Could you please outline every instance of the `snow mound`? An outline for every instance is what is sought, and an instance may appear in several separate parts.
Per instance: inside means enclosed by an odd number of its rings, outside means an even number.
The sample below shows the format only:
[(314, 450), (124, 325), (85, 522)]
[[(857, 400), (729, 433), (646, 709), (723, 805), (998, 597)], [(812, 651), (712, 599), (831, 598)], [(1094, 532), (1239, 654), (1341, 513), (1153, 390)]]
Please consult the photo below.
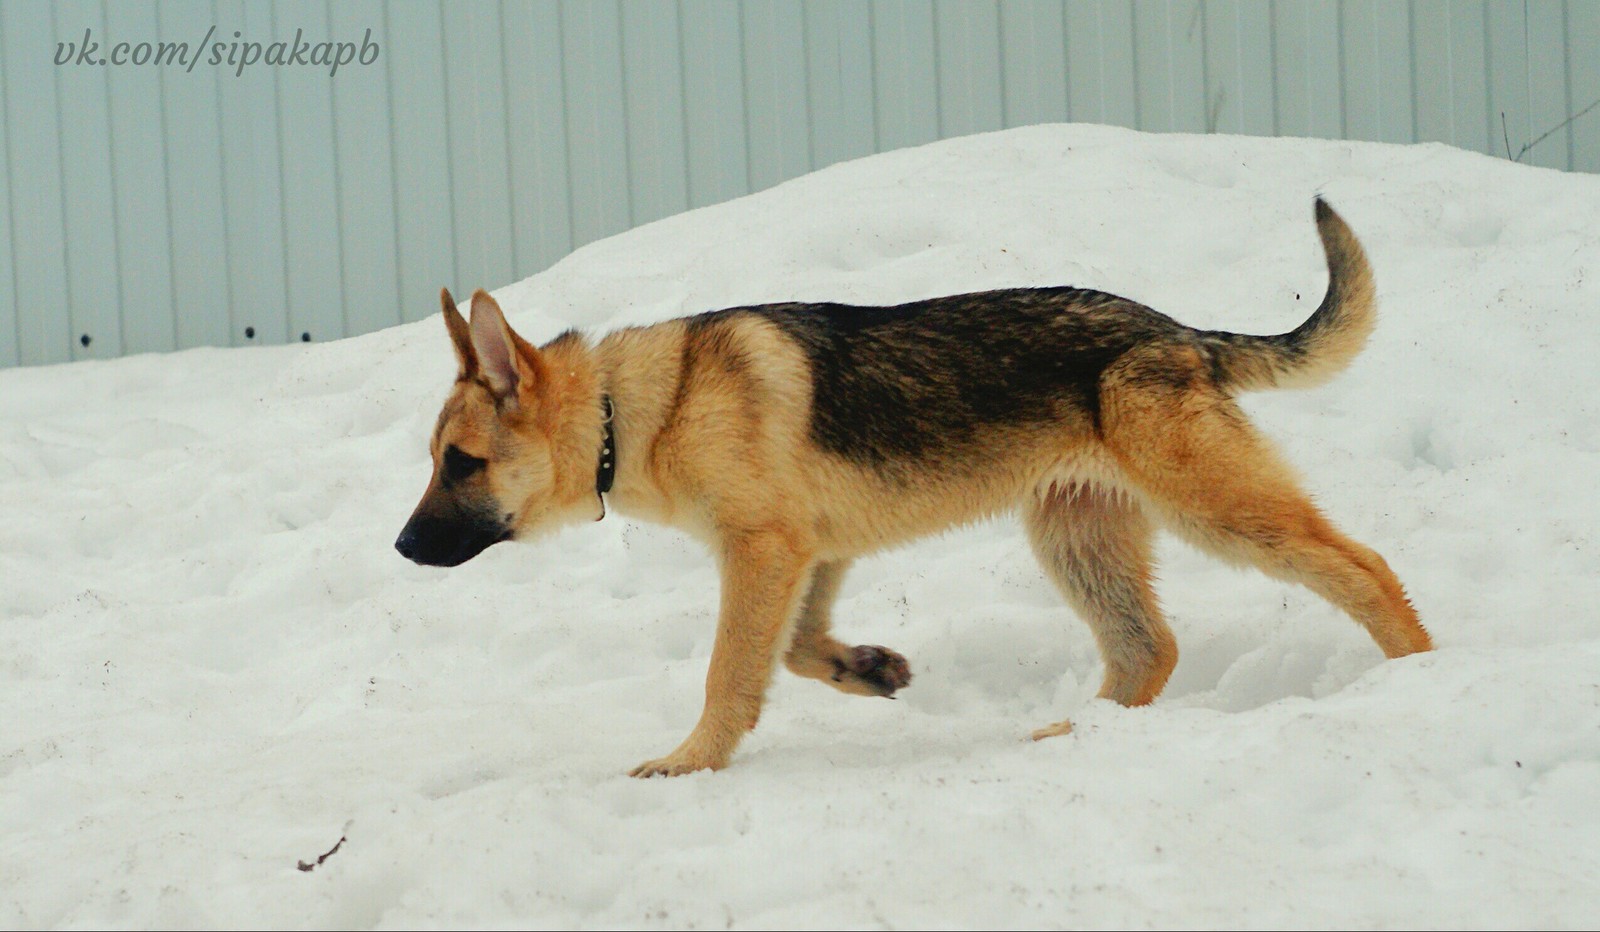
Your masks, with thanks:
[[(621, 775), (685, 735), (699, 711), (717, 589), (710, 558), (676, 532), (611, 520), (439, 572), (407, 564), (391, 544), (427, 479), (426, 439), (454, 362), (437, 318), (337, 343), (182, 353), (0, 372), (0, 679), (8, 716), (0, 747), (0, 925), (36, 927), (789, 926), (1587, 926), (1600, 911), (1600, 500), (1592, 485), (1600, 470), (1600, 179), (1517, 165), (1444, 147), (1138, 133), (1095, 126), (1046, 126), (964, 138), (838, 165), (753, 196), (677, 216), (583, 248), (550, 270), (497, 293), (518, 329), (536, 339), (746, 303), (811, 298), (875, 304), (1001, 286), (1073, 284), (1122, 293), (1196, 326), (1278, 333), (1305, 318), (1325, 287), (1311, 197), (1324, 194), (1365, 241), (1381, 292), (1379, 331), (1357, 364), (1328, 387), (1247, 398), (1337, 523), (1384, 554), (1408, 587), (1440, 649), (1389, 663), (1358, 628), (1314, 596), (1164, 543), (1160, 590), (1183, 654), (1171, 685), (1153, 707), (1130, 711), (1091, 699), (1100, 679), (1093, 644), (1039, 573), (1012, 521), (959, 531), (859, 563), (838, 606), (840, 636), (905, 651), (917, 678), (896, 703), (851, 698), (780, 672), (762, 722), (725, 772), (641, 783)], [(1074, 736), (1030, 744), (1027, 731), (1070, 714)], [(314, 871), (296, 870), (346, 838)]]

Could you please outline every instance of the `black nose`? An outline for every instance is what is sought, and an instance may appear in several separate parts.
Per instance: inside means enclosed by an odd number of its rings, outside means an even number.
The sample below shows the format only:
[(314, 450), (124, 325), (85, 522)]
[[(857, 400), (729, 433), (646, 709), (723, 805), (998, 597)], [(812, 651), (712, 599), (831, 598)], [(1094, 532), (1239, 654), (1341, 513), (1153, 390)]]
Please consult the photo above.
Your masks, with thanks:
[(511, 530), (495, 520), (476, 517), (446, 519), (424, 514), (414, 515), (403, 529), (395, 543), (395, 548), (402, 556), (420, 565), (450, 567), (467, 561), (491, 545), (511, 538)]

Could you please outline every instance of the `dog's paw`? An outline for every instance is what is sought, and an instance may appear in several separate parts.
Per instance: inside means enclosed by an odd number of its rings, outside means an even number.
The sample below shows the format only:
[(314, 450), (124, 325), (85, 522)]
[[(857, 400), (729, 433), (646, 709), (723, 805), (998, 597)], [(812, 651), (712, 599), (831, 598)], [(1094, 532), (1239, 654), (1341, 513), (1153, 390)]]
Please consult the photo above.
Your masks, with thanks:
[(832, 678), (834, 684), (848, 692), (892, 698), (893, 694), (911, 681), (912, 675), (906, 657), (882, 646), (862, 645), (851, 648), (843, 657), (834, 660), (835, 672)]
[(645, 762), (629, 771), (629, 776), (637, 778), (648, 778), (658, 776), (677, 776), (704, 770), (718, 770), (726, 766), (726, 759), (717, 759), (675, 752), (665, 757)]

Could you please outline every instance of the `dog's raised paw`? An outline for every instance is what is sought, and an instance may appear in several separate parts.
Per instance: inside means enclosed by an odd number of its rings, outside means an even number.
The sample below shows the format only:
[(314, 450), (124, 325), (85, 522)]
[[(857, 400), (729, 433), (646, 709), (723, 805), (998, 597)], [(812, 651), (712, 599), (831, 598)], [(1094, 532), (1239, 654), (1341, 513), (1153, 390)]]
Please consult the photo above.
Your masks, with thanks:
[(850, 649), (844, 658), (835, 660), (836, 671), (833, 680), (838, 684), (852, 683), (861, 687), (858, 691), (866, 694), (893, 698), (894, 692), (910, 683), (912, 676), (908, 662), (903, 655), (884, 647), (872, 645), (860, 645)]

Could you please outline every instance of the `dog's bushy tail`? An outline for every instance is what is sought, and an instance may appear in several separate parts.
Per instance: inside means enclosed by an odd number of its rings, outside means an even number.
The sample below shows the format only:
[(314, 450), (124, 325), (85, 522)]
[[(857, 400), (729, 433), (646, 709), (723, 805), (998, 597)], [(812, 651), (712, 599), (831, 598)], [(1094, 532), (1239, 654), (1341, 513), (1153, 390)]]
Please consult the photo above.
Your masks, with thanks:
[(1324, 382), (1346, 367), (1363, 348), (1376, 322), (1375, 291), (1371, 270), (1362, 246), (1349, 226), (1320, 196), (1315, 201), (1315, 216), (1328, 267), (1329, 282), (1326, 294), (1317, 309), (1304, 323), (1288, 333), (1262, 336), (1207, 330), (1201, 337), (1211, 352), (1220, 385), (1236, 391), (1277, 387), (1307, 387)]

